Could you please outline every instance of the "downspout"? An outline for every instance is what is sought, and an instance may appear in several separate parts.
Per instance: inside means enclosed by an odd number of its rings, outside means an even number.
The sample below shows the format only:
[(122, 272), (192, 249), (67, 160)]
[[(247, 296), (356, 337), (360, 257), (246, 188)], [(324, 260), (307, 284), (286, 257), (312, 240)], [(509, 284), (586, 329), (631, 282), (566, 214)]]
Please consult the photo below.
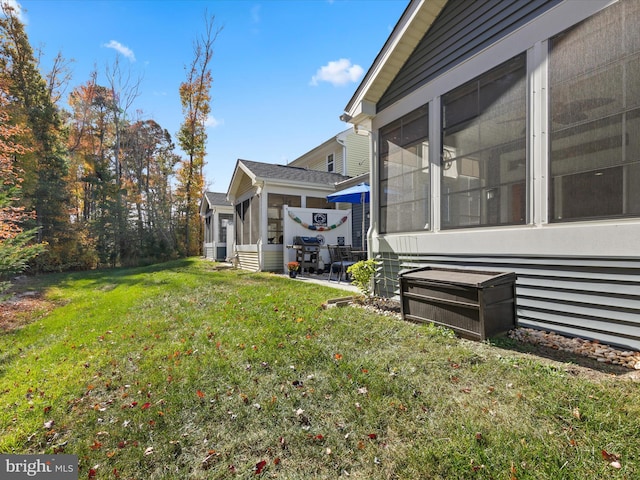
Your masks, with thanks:
[(342, 175), (347, 176), (347, 149), (346, 145), (342, 139), (340, 137), (341, 134), (335, 137), (338, 144), (342, 146)]
[(358, 123), (353, 125), (353, 130), (355, 134), (368, 137), (369, 141), (369, 183), (370, 187), (369, 216), (369, 227), (366, 233), (367, 258), (372, 258), (371, 240), (374, 229), (374, 223), (377, 223), (377, 215), (373, 214), (378, 211), (378, 197), (377, 193), (378, 187), (378, 173), (374, 166), (375, 150), (374, 133)]
[[(263, 195), (262, 195), (264, 187), (264, 181), (260, 182), (256, 182), (256, 196), (259, 202), (259, 209), (260, 215), (258, 233), (258, 238), (256, 242), (258, 261), (258, 271), (264, 271), (264, 259), (263, 238), (265, 235), (268, 221), (267, 217), (268, 215), (266, 203), (262, 201)], [(252, 219), (251, 218), (253, 224), (253, 217)]]

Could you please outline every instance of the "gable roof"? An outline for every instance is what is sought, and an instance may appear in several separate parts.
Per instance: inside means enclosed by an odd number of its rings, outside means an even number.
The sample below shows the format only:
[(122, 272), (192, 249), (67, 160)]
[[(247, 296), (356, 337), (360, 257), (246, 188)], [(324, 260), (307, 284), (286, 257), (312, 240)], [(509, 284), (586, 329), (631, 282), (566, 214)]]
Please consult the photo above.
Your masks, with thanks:
[(232, 203), (227, 200), (227, 194), (219, 192), (204, 192), (203, 196), (200, 201), (200, 205), (199, 210), (202, 217), (206, 216), (208, 211), (214, 207), (232, 207)]
[(268, 183), (301, 187), (302, 186), (308, 187), (313, 186), (321, 188), (334, 187), (338, 183), (349, 178), (339, 174), (314, 170), (297, 167), (238, 159), (230, 184), (228, 193), (230, 197), (234, 196), (235, 192), (239, 185), (242, 176), (245, 175), (249, 177), (253, 185), (264, 183)]
[(217, 205), (224, 205), (226, 206), (231, 204), (227, 199), (226, 193), (218, 192), (205, 192), (204, 195), (206, 199), (210, 206)]
[(448, 0), (411, 0), (395, 27), (352, 97), (344, 109), (345, 113), (340, 118), (354, 124), (359, 124), (376, 114), (376, 105), (414, 50), (431, 26), (446, 4)]

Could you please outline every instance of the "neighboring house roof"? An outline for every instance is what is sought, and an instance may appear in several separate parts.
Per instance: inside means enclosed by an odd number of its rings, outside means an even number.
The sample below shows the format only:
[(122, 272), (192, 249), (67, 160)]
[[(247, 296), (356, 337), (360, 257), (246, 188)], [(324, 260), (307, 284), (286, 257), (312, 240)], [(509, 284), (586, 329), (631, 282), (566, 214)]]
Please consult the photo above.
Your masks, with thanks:
[(328, 187), (335, 188), (336, 184), (349, 178), (339, 174), (308, 169), (304, 168), (259, 162), (239, 159), (236, 166), (230, 185), (228, 193), (230, 197), (234, 196), (235, 192), (239, 185), (240, 181), (240, 177), (244, 174), (250, 178), (253, 185), (267, 182), (268, 183), (295, 186), (309, 186), (314, 185), (320, 187)]
[(360, 84), (345, 108), (345, 115), (341, 116), (343, 120), (356, 124), (361, 123), (376, 114), (376, 105), (398, 73), (431, 26), (446, 4), (448, 0), (412, 0), (407, 7)]
[(227, 194), (219, 192), (205, 192), (201, 200), (200, 205), (200, 215), (204, 217), (207, 213), (208, 210), (215, 206), (221, 206), (230, 207), (233, 205), (227, 199)]
[(227, 194), (220, 192), (205, 192), (204, 195), (210, 206), (217, 205), (232, 205), (227, 199)]

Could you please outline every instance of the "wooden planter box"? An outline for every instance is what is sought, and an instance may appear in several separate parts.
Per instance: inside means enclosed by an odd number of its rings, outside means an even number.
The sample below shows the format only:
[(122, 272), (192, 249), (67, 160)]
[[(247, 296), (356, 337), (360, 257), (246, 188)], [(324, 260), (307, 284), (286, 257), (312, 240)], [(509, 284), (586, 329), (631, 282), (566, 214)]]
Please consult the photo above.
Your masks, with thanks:
[(515, 274), (511, 273), (478, 271), (432, 267), (425, 267), (404, 272), (399, 275), (401, 291), (402, 315), (404, 319), (416, 322), (430, 322), (453, 329), (460, 336), (475, 340), (481, 340), (507, 332), (516, 327)]

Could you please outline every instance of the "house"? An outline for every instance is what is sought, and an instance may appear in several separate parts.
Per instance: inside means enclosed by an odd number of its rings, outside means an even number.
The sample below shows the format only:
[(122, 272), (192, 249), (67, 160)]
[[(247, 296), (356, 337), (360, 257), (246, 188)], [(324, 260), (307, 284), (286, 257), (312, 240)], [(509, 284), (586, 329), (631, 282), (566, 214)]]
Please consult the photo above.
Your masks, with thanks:
[(371, 204), (370, 249), (382, 262), (376, 293), (386, 296), (398, 296), (398, 272), (403, 269), (431, 265), (516, 273), (517, 318), (519, 325), (592, 339), (627, 348), (640, 349), (640, 8), (638, 0), (534, 0), (526, 1), (411, 0), (340, 117), (371, 136)]
[[(336, 192), (363, 182), (369, 183), (370, 157), (370, 138), (366, 135), (358, 134), (353, 128), (349, 128), (332, 137), (313, 149), (292, 161), (288, 165), (320, 171), (339, 173), (350, 178), (336, 186)], [(369, 208), (368, 204), (339, 204), (337, 208), (352, 208), (353, 212), (352, 230), (353, 247), (362, 248), (364, 238), (368, 228)], [(361, 221), (364, 214), (365, 222)]]
[[(234, 207), (235, 240), (234, 253), (238, 267), (253, 271), (266, 271), (283, 272), (286, 264), (293, 252), (288, 252), (287, 245), (292, 246), (294, 238), (285, 229), (289, 217), (285, 218), (285, 212), (291, 207), (307, 210), (322, 213), (328, 222), (330, 214), (341, 215), (335, 211), (335, 205), (327, 202), (326, 195), (335, 192), (336, 185), (348, 178), (338, 173), (314, 170), (298, 167), (264, 163), (246, 160), (238, 160), (226, 195)], [(300, 224), (310, 225), (310, 220), (304, 221), (297, 217)], [(331, 221), (328, 225), (337, 225)]]
[(229, 229), (233, 224), (233, 205), (227, 200), (226, 193), (214, 192), (205, 192), (201, 200), (200, 207), (200, 215), (203, 219), (204, 225), (204, 234), (203, 253), (204, 257), (210, 259), (218, 261), (224, 261), (227, 257), (227, 233)]

